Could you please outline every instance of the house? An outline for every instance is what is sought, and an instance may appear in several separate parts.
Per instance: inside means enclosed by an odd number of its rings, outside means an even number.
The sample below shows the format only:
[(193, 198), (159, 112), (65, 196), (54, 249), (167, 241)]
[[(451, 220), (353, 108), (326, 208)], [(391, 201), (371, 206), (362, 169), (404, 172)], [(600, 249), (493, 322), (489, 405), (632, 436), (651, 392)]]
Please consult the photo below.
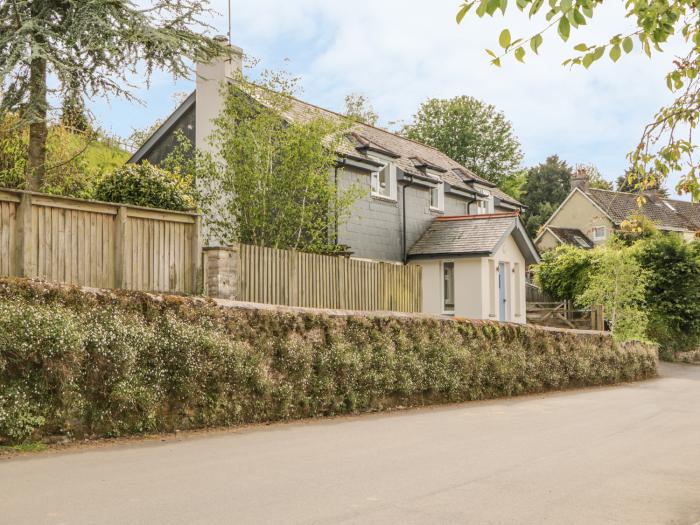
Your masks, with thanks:
[[(524, 295), (526, 265), (537, 261), (537, 252), (522, 228), (518, 217), (522, 204), (436, 149), (375, 127), (356, 122), (351, 128), (344, 145), (339, 148), (336, 168), (331, 175), (341, 189), (357, 186), (366, 188), (366, 193), (356, 201), (349, 219), (338, 228), (337, 243), (348, 246), (354, 257), (426, 265), (427, 271), (424, 278), (424, 312), (447, 313), (482, 318), (497, 317), (496, 306), (481, 303), (488, 298), (499, 296), (495, 287), (502, 283), (502, 300), (507, 306), (502, 320), (525, 322), (520, 302)], [(200, 149), (214, 153), (208, 139), (214, 130), (212, 120), (218, 116), (222, 107), (220, 84), (233, 81), (241, 66), (242, 50), (232, 46), (234, 58), (206, 64), (197, 64), (196, 89), (131, 158), (131, 163), (147, 160), (157, 165), (173, 150), (176, 132), (180, 131)], [(302, 120), (315, 117), (340, 118), (338, 114), (292, 98), (285, 118)], [(450, 251), (430, 253), (430, 239), (439, 234), (448, 239), (450, 229), (458, 242)], [(432, 293), (441, 289), (448, 297), (436, 301)], [(475, 260), (484, 268), (481, 272), (474, 271)], [(454, 295), (454, 308), (449, 308), (449, 295)], [(498, 271), (510, 273), (499, 281)], [(469, 243), (466, 237), (473, 237), (473, 244)], [(432, 271), (438, 264), (442, 270)]]
[(568, 244), (588, 249), (605, 242), (614, 231), (619, 230), (626, 220), (641, 215), (652, 221), (661, 232), (678, 232), (686, 241), (695, 238), (700, 230), (700, 203), (696, 203), (666, 198), (653, 191), (644, 193), (645, 202), (639, 207), (639, 194), (590, 188), (587, 178), (581, 173), (576, 173), (572, 179), (572, 191), (543, 226), (535, 241), (536, 245), (540, 252), (554, 248), (561, 244)]

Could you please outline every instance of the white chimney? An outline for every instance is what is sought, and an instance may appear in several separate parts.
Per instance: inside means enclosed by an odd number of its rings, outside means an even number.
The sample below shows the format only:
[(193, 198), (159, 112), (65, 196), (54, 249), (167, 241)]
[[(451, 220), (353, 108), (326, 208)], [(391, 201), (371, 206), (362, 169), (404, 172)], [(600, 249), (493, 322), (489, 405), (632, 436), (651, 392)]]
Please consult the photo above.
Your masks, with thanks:
[[(242, 63), (243, 49), (229, 44), (231, 51), (230, 56), (216, 58), (208, 63), (196, 63), (196, 98), (195, 145), (200, 150), (215, 153), (208, 140), (215, 128), (213, 120), (217, 118), (223, 109), (223, 99), (221, 90), (227, 81), (234, 80), (242, 71)], [(216, 39), (226, 41), (226, 37), (216, 37)]]

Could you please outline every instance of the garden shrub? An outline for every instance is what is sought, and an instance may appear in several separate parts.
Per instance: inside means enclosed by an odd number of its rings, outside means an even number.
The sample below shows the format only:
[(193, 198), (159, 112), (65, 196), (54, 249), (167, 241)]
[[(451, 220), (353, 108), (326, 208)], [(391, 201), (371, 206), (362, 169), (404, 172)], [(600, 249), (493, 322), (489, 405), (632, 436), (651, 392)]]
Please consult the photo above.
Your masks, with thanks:
[(543, 253), (540, 263), (534, 267), (535, 279), (538, 286), (544, 293), (556, 300), (575, 300), (584, 292), (588, 285), (592, 274), (595, 268), (596, 256), (595, 250), (586, 250), (566, 244), (562, 244), (556, 248)]
[(557, 389), (643, 379), (656, 374), (656, 349), (640, 343), (619, 345), (605, 335), (566, 333), (525, 326), (405, 315), (364, 315), (332, 316), (310, 311), (296, 312), (273, 309), (223, 308), (208, 300), (118, 291), (95, 292), (22, 280), (0, 279), (0, 441), (14, 443), (59, 433), (75, 437), (107, 436), (274, 421), (515, 395)]
[(653, 237), (638, 244), (637, 257), (640, 263), (647, 271), (646, 303), (650, 318), (648, 332), (650, 338), (658, 343), (664, 357), (672, 358), (678, 352), (694, 351), (700, 347), (700, 242), (687, 243), (677, 234), (667, 234)]
[(195, 208), (195, 201), (192, 181), (188, 178), (159, 168), (146, 161), (138, 164), (128, 164), (116, 169), (101, 179), (97, 185), (95, 196), (96, 200), (179, 211), (191, 210)]

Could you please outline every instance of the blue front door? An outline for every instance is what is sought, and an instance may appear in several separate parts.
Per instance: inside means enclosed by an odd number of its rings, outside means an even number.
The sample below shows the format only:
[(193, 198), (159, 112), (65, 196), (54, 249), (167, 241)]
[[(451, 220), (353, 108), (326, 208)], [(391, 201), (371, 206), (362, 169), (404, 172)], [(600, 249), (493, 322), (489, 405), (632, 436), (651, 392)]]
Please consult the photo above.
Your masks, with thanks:
[(499, 300), (499, 321), (506, 321), (507, 303), (507, 277), (505, 267), (505, 263), (501, 262), (500, 261), (498, 269)]

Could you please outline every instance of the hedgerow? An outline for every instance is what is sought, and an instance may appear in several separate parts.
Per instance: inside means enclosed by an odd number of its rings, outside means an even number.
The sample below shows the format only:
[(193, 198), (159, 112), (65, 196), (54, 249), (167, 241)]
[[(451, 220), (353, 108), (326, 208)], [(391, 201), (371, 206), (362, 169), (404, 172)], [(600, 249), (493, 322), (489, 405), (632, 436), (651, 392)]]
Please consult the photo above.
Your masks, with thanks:
[(79, 438), (231, 425), (388, 409), (394, 407), (489, 398), (647, 378), (656, 374), (656, 350), (641, 344), (618, 346), (610, 337), (553, 332), (532, 327), (404, 315), (328, 315), (319, 313), (221, 307), (209, 300), (125, 292), (94, 292), (21, 280), (0, 280), (0, 440), (15, 443), (57, 433)]

